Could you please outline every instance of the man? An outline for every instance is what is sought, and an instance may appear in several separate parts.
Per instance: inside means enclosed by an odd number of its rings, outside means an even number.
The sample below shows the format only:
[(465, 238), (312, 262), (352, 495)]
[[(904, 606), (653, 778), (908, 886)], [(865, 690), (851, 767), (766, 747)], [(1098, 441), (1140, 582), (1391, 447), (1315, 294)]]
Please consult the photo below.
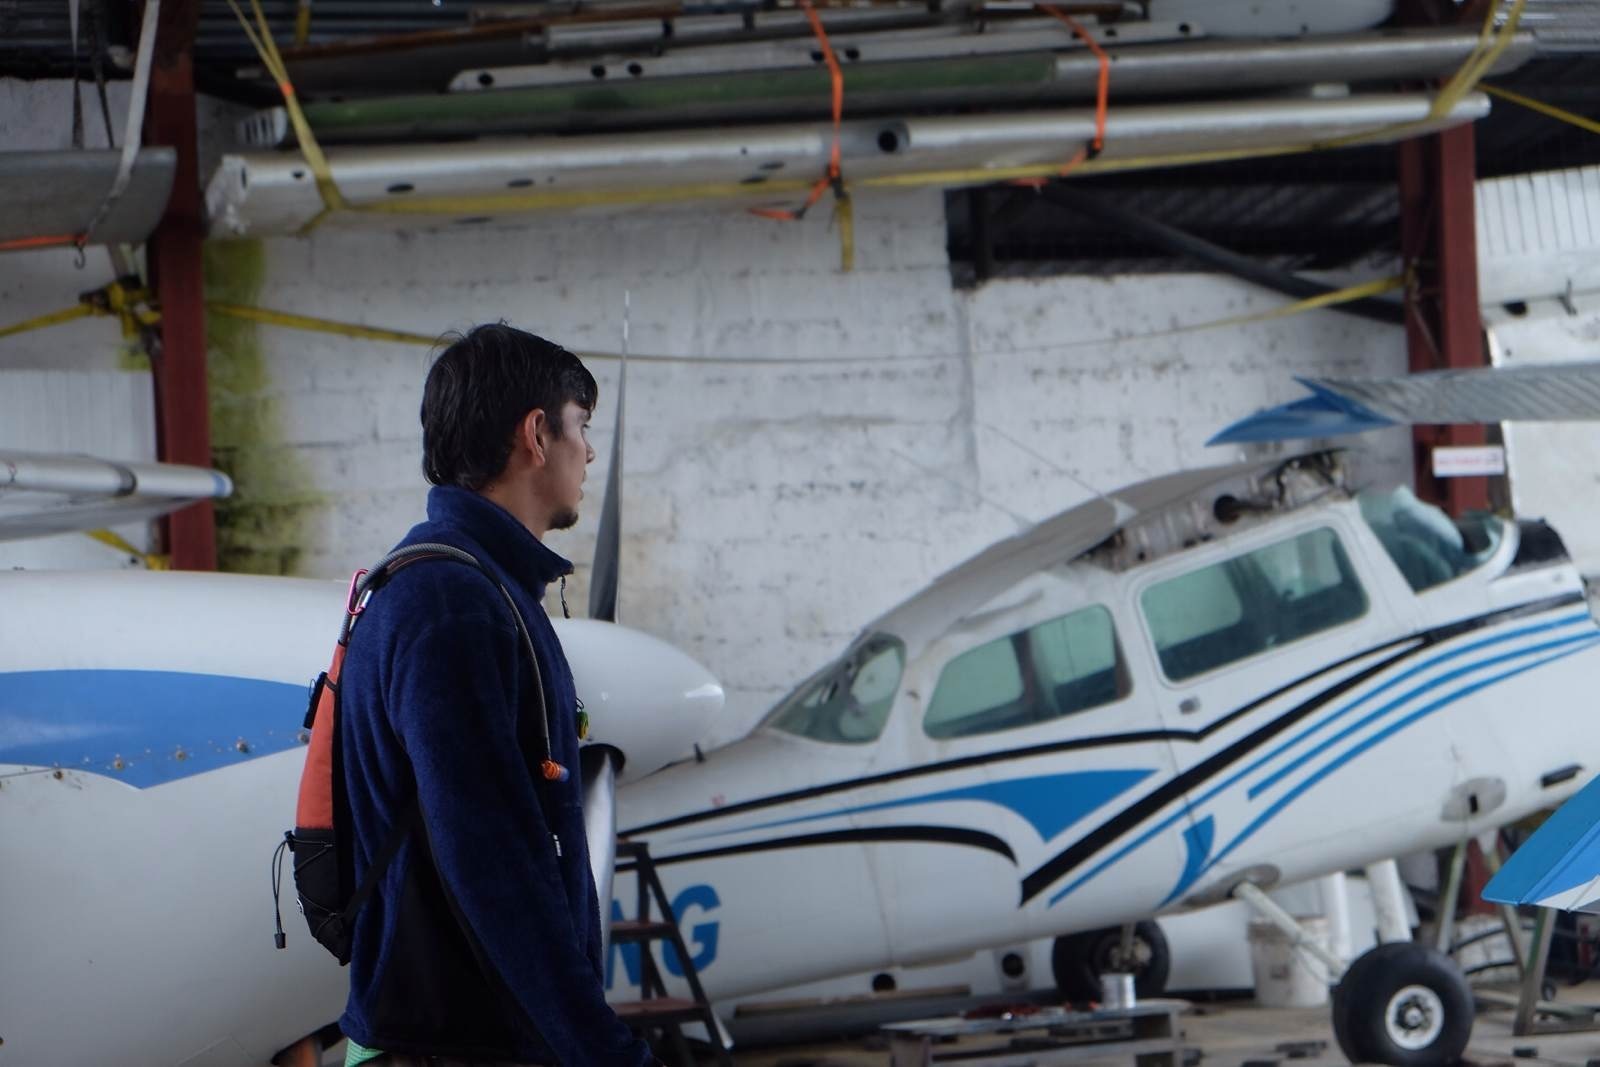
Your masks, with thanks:
[[(546, 533), (575, 525), (587, 466), (595, 458), (585, 432), (598, 395), (595, 380), (574, 355), (543, 339), (505, 325), (484, 325), (445, 348), (427, 375), (421, 412), (429, 516), (400, 543), (442, 542), (470, 552), (512, 594), (530, 632), (542, 678), (542, 702), (509, 609), (488, 577), (462, 564), (430, 558), (402, 565), (371, 601), (351, 643), (344, 669), (340, 727), (358, 880), (394, 824), (417, 800), (421, 817), (355, 922), (349, 1003), (340, 1023), (351, 1042), (347, 1063), (599, 1065), (637, 1067), (653, 1062), (647, 1046), (621, 1023), (603, 997), (598, 903), (590, 871), (578, 776), (578, 709), (572, 676), (542, 603), (547, 586), (573, 568), (541, 542)], [(573, 772), (565, 782), (541, 775), (540, 715), (548, 716), (552, 759)]]

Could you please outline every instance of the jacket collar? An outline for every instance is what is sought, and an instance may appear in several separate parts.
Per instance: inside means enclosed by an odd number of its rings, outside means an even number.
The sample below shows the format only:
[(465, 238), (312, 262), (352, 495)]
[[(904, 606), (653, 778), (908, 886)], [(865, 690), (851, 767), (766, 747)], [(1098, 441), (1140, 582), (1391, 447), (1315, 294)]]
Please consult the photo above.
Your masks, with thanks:
[(481, 494), (455, 486), (436, 486), (429, 491), (427, 513), (431, 522), (460, 529), (489, 552), (494, 562), (515, 580), (529, 589), (536, 598), (542, 598), (546, 584), (573, 572), (573, 564), (546, 546), (509, 512)]

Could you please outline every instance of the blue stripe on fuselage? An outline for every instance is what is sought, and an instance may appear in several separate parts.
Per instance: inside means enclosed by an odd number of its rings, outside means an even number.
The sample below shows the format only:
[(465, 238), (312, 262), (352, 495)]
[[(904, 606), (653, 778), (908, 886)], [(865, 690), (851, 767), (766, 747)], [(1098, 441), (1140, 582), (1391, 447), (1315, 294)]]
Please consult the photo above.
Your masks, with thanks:
[(53, 670), (0, 673), (0, 763), (75, 769), (104, 775), (138, 788), (146, 788), (299, 746), (298, 734), (307, 699), (307, 686), (227, 676), (165, 671), (113, 670)]
[(719, 836), (909, 806), (954, 801), (976, 801), (990, 803), (1010, 810), (1028, 822), (1044, 841), (1049, 841), (1065, 829), (1155, 773), (1148, 769), (1084, 770), (1080, 771), (988, 782), (837, 809), (814, 814), (715, 831), (696, 837)]
[[(1586, 632), (1557, 643), (1564, 645), (1573, 641), (1584, 642), (1595, 637), (1593, 619), (1585, 612), (1563, 617), (1549, 623), (1519, 628), (1443, 652), (1383, 683), (1337, 710), (1321, 723), (1315, 724), (1210, 788), (1174, 813), (1160, 820), (1131, 842), (1097, 864), (1050, 897), (1047, 905), (1051, 907), (1161, 833), (1190, 816), (1190, 812), (1218, 796), (1330, 722), (1363, 704), (1375, 694), (1390, 690), (1399, 682), (1455, 657), (1463, 651), (1477, 651), (1534, 634), (1587, 622)], [(1187, 877), (1167, 899), (1168, 903), (1195, 880)], [(1470, 671), (1491, 665), (1495, 662), (1481, 662), (1464, 670)], [(1206, 871), (1223, 857), (1220, 853), (1205, 866)], [(1526, 654), (1537, 649), (1526, 649), (1507, 658)], [(1233, 849), (1242, 839), (1236, 838), (1227, 848)], [(1282, 809), (1281, 804), (1270, 811), (1274, 816)], [(1512, 676), (1507, 674), (1496, 677), (1496, 681)], [(1252, 834), (1264, 822), (1250, 828)]]

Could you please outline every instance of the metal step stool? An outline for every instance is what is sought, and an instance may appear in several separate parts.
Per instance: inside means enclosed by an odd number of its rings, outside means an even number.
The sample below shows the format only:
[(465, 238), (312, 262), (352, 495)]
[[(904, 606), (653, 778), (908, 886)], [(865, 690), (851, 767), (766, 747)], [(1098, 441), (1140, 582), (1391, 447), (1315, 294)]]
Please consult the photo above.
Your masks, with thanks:
[[(636, 920), (612, 922), (611, 939), (613, 944), (639, 943), (642, 1000), (612, 1004), (619, 1017), (658, 1048), (661, 1040), (670, 1040), (680, 1067), (694, 1067), (696, 1061), (680, 1026), (687, 1022), (703, 1022), (720, 1067), (733, 1067), (728, 1049), (681, 934), (677, 920), (644, 842), (618, 841), (616, 872), (635, 871), (638, 903)], [(673, 947), (693, 999), (669, 996), (660, 969), (649, 946), (658, 940)], [(662, 918), (651, 920), (652, 897)]]

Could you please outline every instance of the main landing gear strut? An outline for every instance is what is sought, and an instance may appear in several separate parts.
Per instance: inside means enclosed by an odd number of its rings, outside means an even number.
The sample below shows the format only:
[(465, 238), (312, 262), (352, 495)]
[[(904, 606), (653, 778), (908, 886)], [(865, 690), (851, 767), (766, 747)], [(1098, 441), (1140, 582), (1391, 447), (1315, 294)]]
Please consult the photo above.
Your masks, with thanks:
[(1474, 1020), (1474, 999), (1463, 974), (1447, 955), (1411, 940), (1403, 909), (1399, 876), (1392, 860), (1367, 868), (1383, 942), (1348, 965), (1319, 941), (1308, 937), (1298, 921), (1252, 883), (1241, 883), (1232, 893), (1285, 932), (1298, 950), (1322, 963), (1333, 986), (1331, 1023), (1342, 1051), (1354, 1063), (1380, 1063), (1406, 1067), (1447, 1067), (1460, 1061), (1470, 1037)]

